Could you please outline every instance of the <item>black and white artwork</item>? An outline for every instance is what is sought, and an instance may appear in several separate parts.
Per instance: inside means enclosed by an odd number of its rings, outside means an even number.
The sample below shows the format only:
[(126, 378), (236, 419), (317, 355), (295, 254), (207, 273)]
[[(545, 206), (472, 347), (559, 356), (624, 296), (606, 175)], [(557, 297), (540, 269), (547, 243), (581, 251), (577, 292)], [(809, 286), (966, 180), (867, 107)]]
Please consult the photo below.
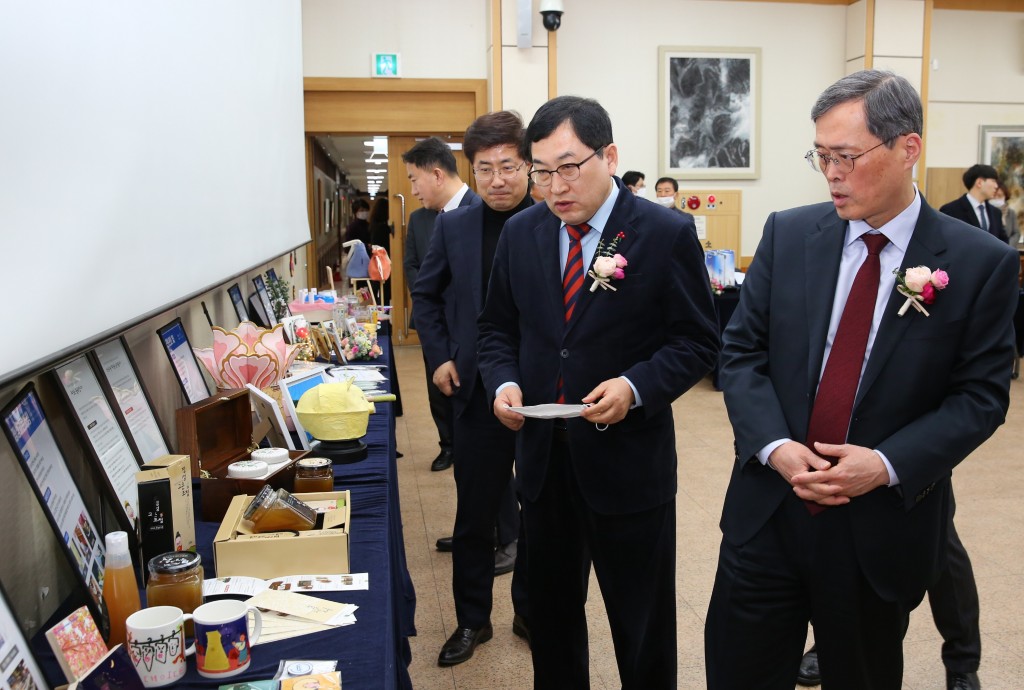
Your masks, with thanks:
[(741, 49), (660, 47), (661, 99), (659, 140), (662, 174), (680, 179), (753, 179), (758, 177), (758, 116), (760, 48)]

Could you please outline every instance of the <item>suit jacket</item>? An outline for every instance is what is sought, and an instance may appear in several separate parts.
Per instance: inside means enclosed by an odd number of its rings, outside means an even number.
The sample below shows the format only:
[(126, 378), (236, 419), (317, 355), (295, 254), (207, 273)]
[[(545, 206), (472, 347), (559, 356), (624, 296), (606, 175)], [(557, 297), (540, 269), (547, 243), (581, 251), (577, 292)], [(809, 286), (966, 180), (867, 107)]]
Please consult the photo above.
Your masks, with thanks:
[[(427, 208), (419, 208), (412, 212), (409, 217), (403, 262), (407, 288), (411, 294), (414, 288), (420, 268), (427, 253), (438, 212)], [(469, 205), (475, 200), (479, 198), (470, 188), (460, 202), (459, 207), (464, 207)], [(415, 329), (413, 315), (410, 311), (409, 327)]]
[[(616, 250), (628, 260), (624, 279), (612, 281), (616, 290), (590, 290), (593, 280), (587, 276), (570, 322), (565, 324), (559, 255), (560, 220), (542, 203), (510, 218), (499, 240), (486, 302), (480, 318), (479, 367), (490, 397), (505, 381), (518, 383), (526, 405), (554, 402), (559, 374), (563, 376), (567, 402), (579, 401), (601, 381), (624, 375), (635, 385), (643, 404), (603, 432), (580, 418), (567, 420), (570, 454), (582, 494), (592, 509), (601, 514), (622, 514), (642, 511), (674, 499), (676, 488), (676, 453), (671, 403), (709, 372), (717, 357), (720, 339), (703, 254), (691, 219), (630, 194), (616, 177), (619, 195), (601, 238), (606, 246), (620, 232), (624, 234)], [(553, 422), (528, 418), (517, 436), (516, 468), (524, 496), (531, 501), (539, 496), (544, 483), (551, 446)]]
[[(966, 194), (957, 199), (941, 206), (940, 211), (945, 214), (954, 217), (980, 229), (979, 219), (972, 202)], [(1006, 244), (1008, 240), (1003, 224), (1001, 212), (986, 201), (985, 206), (989, 221), (989, 232)]]
[[(1004, 421), (1014, 349), (1012, 319), (1018, 298), (1016, 253), (986, 233), (965, 232), (962, 224), (932, 210), (924, 201), (901, 268), (924, 266), (943, 269), (951, 276), (948, 288), (938, 293), (928, 318), (912, 309), (900, 318), (897, 313), (905, 299), (894, 290), (885, 308), (854, 402), (848, 443), (880, 450), (890, 461), (901, 483), (898, 488), (880, 487), (835, 510), (851, 510), (852, 546), (871, 585), (886, 600), (916, 604), (935, 576), (944, 556), (951, 471)], [(846, 226), (829, 202), (772, 214), (743, 286), (738, 308), (724, 334), (721, 379), (736, 441), (736, 456), (721, 523), (725, 538), (736, 545), (744, 544), (765, 524), (792, 488), (779, 474), (759, 463), (755, 454), (768, 443), (785, 437), (804, 442), (821, 369)]]
[(477, 319), (483, 307), (483, 243), (484, 205), (482, 201), (438, 216), (428, 252), (412, 295), (418, 316), (418, 329), (430, 374), (446, 361), (454, 360), (461, 385), (452, 398), (458, 415), (472, 398), (478, 376), (477, 353), (478, 328)]

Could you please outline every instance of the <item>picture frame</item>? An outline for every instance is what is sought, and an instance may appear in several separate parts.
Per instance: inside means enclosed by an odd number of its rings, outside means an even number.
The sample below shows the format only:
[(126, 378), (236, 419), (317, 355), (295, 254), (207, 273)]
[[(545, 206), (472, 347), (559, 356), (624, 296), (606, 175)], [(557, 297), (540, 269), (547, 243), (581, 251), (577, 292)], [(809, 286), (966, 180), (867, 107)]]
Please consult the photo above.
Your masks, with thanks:
[(303, 393), (319, 384), (331, 382), (325, 369), (317, 369), (281, 379), (278, 384), (282, 394), (282, 404), (287, 414), (291, 418), (301, 446), (303, 450), (311, 450), (311, 438), (307, 433), (301, 423), (296, 412), (295, 405)]
[(227, 289), (228, 294), (240, 323), (251, 320), (245, 303), (245, 299), (241, 291), (239, 284), (236, 282)]
[(278, 320), (274, 312), (265, 281), (261, 275), (257, 275), (252, 278), (252, 282), (260, 301), (267, 316), (267, 327), (270, 328), (278, 324)]
[(195, 404), (211, 396), (211, 392), (192, 348), (180, 316), (169, 323), (161, 327), (156, 331), (188, 404)]
[(979, 149), (978, 158), (979, 162), (993, 166), (999, 173), (1000, 179), (1009, 192), (1011, 197), (1008, 201), (1019, 217), (1024, 216), (1024, 125), (1011, 126), (1003, 125), (980, 125), (979, 130)]
[(0, 582), (0, 657), (2, 668), (2, 676), (0, 676), (0, 688), (47, 688), (49, 685), (32, 651), (31, 646), (19, 624), (10, 600), (4, 587)]
[(758, 179), (760, 170), (760, 95), (761, 49), (754, 47), (707, 47), (659, 46), (659, 162), (661, 175), (686, 180)]
[(322, 324), (332, 341), (338, 364), (341, 365), (348, 365), (348, 360), (344, 353), (344, 349), (341, 341), (343, 329), (339, 329), (337, 323), (333, 320), (327, 320)]
[[(245, 385), (249, 391), (253, 411), (256, 417), (256, 422), (253, 426), (254, 430), (265, 421), (270, 425), (267, 437), (273, 447), (284, 448), (295, 450), (293, 442), (278, 403), (270, 396), (250, 383)], [(256, 439), (257, 443), (263, 439)]]

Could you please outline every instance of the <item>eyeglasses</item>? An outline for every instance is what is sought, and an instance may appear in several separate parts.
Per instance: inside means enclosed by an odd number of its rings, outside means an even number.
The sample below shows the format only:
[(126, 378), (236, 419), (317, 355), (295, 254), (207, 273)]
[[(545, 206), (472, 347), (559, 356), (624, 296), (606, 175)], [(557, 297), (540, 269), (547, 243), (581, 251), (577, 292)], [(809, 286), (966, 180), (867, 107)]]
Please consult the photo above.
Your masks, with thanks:
[(506, 180), (513, 178), (525, 164), (525, 161), (516, 166), (506, 165), (496, 169), (492, 168), (477, 169), (473, 169), (474, 175), (479, 182), (486, 182), (492, 180), (495, 174)]
[(602, 151), (605, 145), (601, 145), (591, 154), (578, 163), (569, 163), (558, 166), (555, 170), (547, 170), (535, 169), (530, 172), (529, 176), (536, 185), (544, 187), (551, 185), (553, 174), (557, 173), (562, 180), (568, 182), (573, 181), (579, 178), (581, 166)]
[(844, 174), (852, 173), (857, 159), (884, 145), (888, 145), (898, 137), (882, 142), (868, 150), (856, 155), (846, 154), (837, 154), (823, 153), (816, 150), (811, 150), (806, 153), (804, 157), (811, 169), (817, 172), (826, 173), (828, 165), (831, 163), (838, 171)]

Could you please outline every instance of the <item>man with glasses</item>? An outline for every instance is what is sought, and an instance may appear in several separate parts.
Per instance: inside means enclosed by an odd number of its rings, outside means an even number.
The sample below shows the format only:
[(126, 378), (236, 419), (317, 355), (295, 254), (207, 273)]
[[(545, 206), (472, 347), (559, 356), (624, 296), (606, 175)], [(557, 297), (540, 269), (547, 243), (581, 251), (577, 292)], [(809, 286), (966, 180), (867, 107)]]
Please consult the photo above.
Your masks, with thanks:
[(477, 364), (477, 318), (486, 297), (495, 250), (507, 220), (535, 203), (529, 195), (522, 121), (516, 112), (502, 111), (480, 116), (466, 131), (462, 149), (472, 165), (481, 202), (439, 216), (413, 293), (419, 330), (432, 383), (451, 400), (454, 408), (457, 506), (453, 544), (453, 592), (458, 626), (440, 650), (438, 665), (449, 666), (465, 662), (473, 655), (476, 645), (492, 638), (491, 612), (493, 583), (496, 572), (495, 526), (498, 522), (499, 555), (504, 555), (512, 572), (513, 632), (529, 640), (526, 605), (526, 548), (513, 481), (514, 433), (500, 424), (490, 411), (489, 395), (480, 379)]
[[(692, 220), (634, 196), (614, 175), (619, 158), (608, 113), (595, 100), (563, 95), (541, 106), (527, 129), (533, 182), (546, 189), (544, 202), (511, 218), (500, 236), (480, 325), (479, 366), (497, 419), (517, 433), (516, 456), (531, 567), (528, 586), (535, 688), (589, 688), (586, 604), (591, 562), (596, 572), (610, 624), (621, 683), (624, 688), (676, 688), (675, 549), (676, 448), (671, 403), (710, 371), (718, 352), (718, 332), (706, 269)], [(525, 417), (513, 408), (562, 402), (557, 419)]]
[(805, 643), (808, 620), (813, 618), (821, 673), (826, 689), (900, 688), (903, 674), (902, 642), (910, 613), (943, 568), (950, 522), (950, 472), (1005, 421), (1013, 348), (1012, 318), (1016, 304), (1018, 263), (1015, 252), (989, 235), (964, 232), (961, 224), (930, 208), (914, 186), (913, 171), (923, 149), (921, 100), (907, 80), (890, 72), (864, 70), (842, 78), (823, 92), (811, 111), (816, 140), (806, 159), (827, 182), (832, 201), (771, 214), (767, 222), (736, 312), (724, 334), (721, 381), (735, 437), (735, 460), (722, 514), (723, 542), (705, 630), (708, 689), (792, 688)]

